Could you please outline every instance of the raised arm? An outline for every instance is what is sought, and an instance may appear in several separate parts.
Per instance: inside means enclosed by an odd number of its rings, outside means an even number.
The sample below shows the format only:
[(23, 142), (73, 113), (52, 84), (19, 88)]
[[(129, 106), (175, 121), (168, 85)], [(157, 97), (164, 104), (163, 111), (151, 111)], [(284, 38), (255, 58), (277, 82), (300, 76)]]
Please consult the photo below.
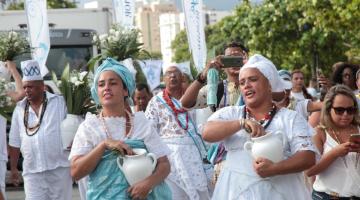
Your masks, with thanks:
[(239, 119), (241, 120), (217, 121), (209, 121), (209, 122), (205, 124), (202, 136), (205, 141), (210, 142), (217, 142), (227, 138), (242, 129), (251, 130), (251, 137), (257, 137), (261, 136), (265, 134), (263, 127), (256, 122), (250, 120), (244, 119)]
[(7, 93), (11, 98), (14, 102), (16, 102), (22, 99), (25, 95), (24, 88), (23, 90), (22, 80), (20, 75), (16, 67), (16, 64), (12, 61), (8, 61), (7, 60), (6, 65), (15, 81), (16, 89), (15, 91), (8, 91), (8, 93)]

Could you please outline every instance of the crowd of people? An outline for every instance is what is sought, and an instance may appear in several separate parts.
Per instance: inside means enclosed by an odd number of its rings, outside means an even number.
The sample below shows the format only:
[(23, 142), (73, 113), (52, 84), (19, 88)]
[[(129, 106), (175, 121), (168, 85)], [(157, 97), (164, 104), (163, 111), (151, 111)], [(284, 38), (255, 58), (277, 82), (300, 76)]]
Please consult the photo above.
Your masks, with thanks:
[[(237, 56), (242, 58), (243, 67), (224, 67), (220, 55), (210, 61), (194, 80), (185, 74), (176, 63), (165, 65), (163, 72), (164, 90), (153, 94), (145, 83), (137, 84), (129, 70), (115, 59), (107, 58), (95, 69), (91, 95), (98, 108), (97, 113), (87, 113), (76, 134), (70, 151), (62, 148), (60, 125), (67, 112), (65, 101), (61, 95), (48, 92), (41, 73), (28, 73), (30, 68), (40, 69), (38, 63), (32, 60), (21, 62), (22, 79), (13, 62), (6, 62), (16, 84), (16, 90), (8, 93), (16, 104), (12, 117), (7, 149), (5, 132), (6, 120), (0, 117), (0, 187), (0, 200), (6, 199), (5, 190), (5, 177), (8, 149), (12, 184), (18, 185), (20, 180), (17, 166), (20, 151), (24, 159), (22, 164), (25, 195), (27, 200), (46, 200), (51, 199), (68, 200), (72, 198), (72, 187), (74, 180), (85, 185), (81, 191), (81, 198), (91, 200), (98, 199), (217, 200), (224, 199), (228, 200), (345, 199), (360, 199), (360, 137), (359, 133), (360, 65), (340, 62), (333, 65), (333, 74), (329, 78), (319, 73), (316, 81), (321, 90), (305, 87), (305, 74), (300, 70), (288, 71), (275, 66), (271, 60), (259, 54), (250, 55), (248, 49), (236, 42), (231, 42), (224, 49), (224, 56)], [(154, 155), (156, 165), (151, 175), (133, 184), (128, 183), (125, 172), (118, 167), (118, 155), (134, 155), (139, 147)], [(257, 157), (245, 148), (247, 142), (270, 135), (281, 139), (281, 161), (275, 161), (266, 157)], [(218, 82), (217, 104), (208, 106), (207, 101), (210, 89), (207, 85), (207, 75), (211, 68), (225, 72), (227, 78)], [(210, 114), (205, 116), (201, 109), (210, 109)], [(199, 115), (208, 121), (199, 123)]]

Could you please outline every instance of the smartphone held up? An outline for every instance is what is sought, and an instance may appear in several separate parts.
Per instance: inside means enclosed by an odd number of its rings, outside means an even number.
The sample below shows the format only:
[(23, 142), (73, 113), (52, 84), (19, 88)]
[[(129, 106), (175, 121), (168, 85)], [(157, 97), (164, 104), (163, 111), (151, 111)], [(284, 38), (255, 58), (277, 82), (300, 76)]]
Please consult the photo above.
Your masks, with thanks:
[(220, 61), (223, 65), (223, 68), (230, 68), (237, 67), (239, 68), (243, 66), (243, 57), (241, 56), (222, 56), (220, 57)]

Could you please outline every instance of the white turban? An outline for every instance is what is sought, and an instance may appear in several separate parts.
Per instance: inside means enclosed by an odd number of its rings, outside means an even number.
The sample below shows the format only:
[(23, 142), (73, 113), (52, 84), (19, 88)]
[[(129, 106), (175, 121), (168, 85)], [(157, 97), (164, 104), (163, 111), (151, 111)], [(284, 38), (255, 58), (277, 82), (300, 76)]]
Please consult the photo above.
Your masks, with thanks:
[(23, 75), (22, 81), (30, 81), (43, 80), (43, 78), (41, 74), (39, 63), (35, 60), (27, 60), (21, 62), (21, 67)]
[(163, 74), (165, 74), (167, 70), (169, 70), (170, 67), (175, 67), (181, 72), (182, 72), (181, 67), (176, 63), (165, 63), (164, 62), (163, 67), (162, 71), (163, 69)]
[(239, 73), (239, 77), (244, 70), (248, 68), (255, 68), (259, 70), (268, 80), (271, 86), (273, 92), (281, 92), (285, 90), (285, 85), (287, 85), (278, 74), (278, 72), (274, 64), (268, 59), (261, 55), (257, 54), (256, 54), (252, 56), (251, 56), (246, 64), (241, 68)]

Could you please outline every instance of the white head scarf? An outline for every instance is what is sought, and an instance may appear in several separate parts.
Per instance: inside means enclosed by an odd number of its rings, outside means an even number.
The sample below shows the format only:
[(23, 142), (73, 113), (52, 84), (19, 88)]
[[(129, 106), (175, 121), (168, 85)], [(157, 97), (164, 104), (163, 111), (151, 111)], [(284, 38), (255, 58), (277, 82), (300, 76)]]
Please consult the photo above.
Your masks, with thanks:
[(21, 62), (21, 68), (23, 73), (23, 77), (22, 80), (25, 81), (32, 81), (43, 80), (43, 78), (41, 74), (41, 69), (40, 71), (39, 63), (35, 60), (27, 60)]
[(272, 90), (272, 92), (281, 92), (285, 90), (286, 89), (285, 85), (287, 85), (279, 75), (275, 66), (270, 60), (261, 55), (257, 54), (256, 54), (252, 56), (251, 56), (246, 64), (240, 69), (239, 76), (240, 78), (241, 73), (246, 69), (251, 68), (255, 68), (259, 70), (268, 80), (271, 86)]
[(163, 73), (164, 75), (167, 71), (168, 70), (172, 67), (176, 67), (180, 72), (182, 72), (181, 67), (178, 67), (180, 66), (176, 63), (166, 63), (168, 64), (164, 64), (163, 67)]

